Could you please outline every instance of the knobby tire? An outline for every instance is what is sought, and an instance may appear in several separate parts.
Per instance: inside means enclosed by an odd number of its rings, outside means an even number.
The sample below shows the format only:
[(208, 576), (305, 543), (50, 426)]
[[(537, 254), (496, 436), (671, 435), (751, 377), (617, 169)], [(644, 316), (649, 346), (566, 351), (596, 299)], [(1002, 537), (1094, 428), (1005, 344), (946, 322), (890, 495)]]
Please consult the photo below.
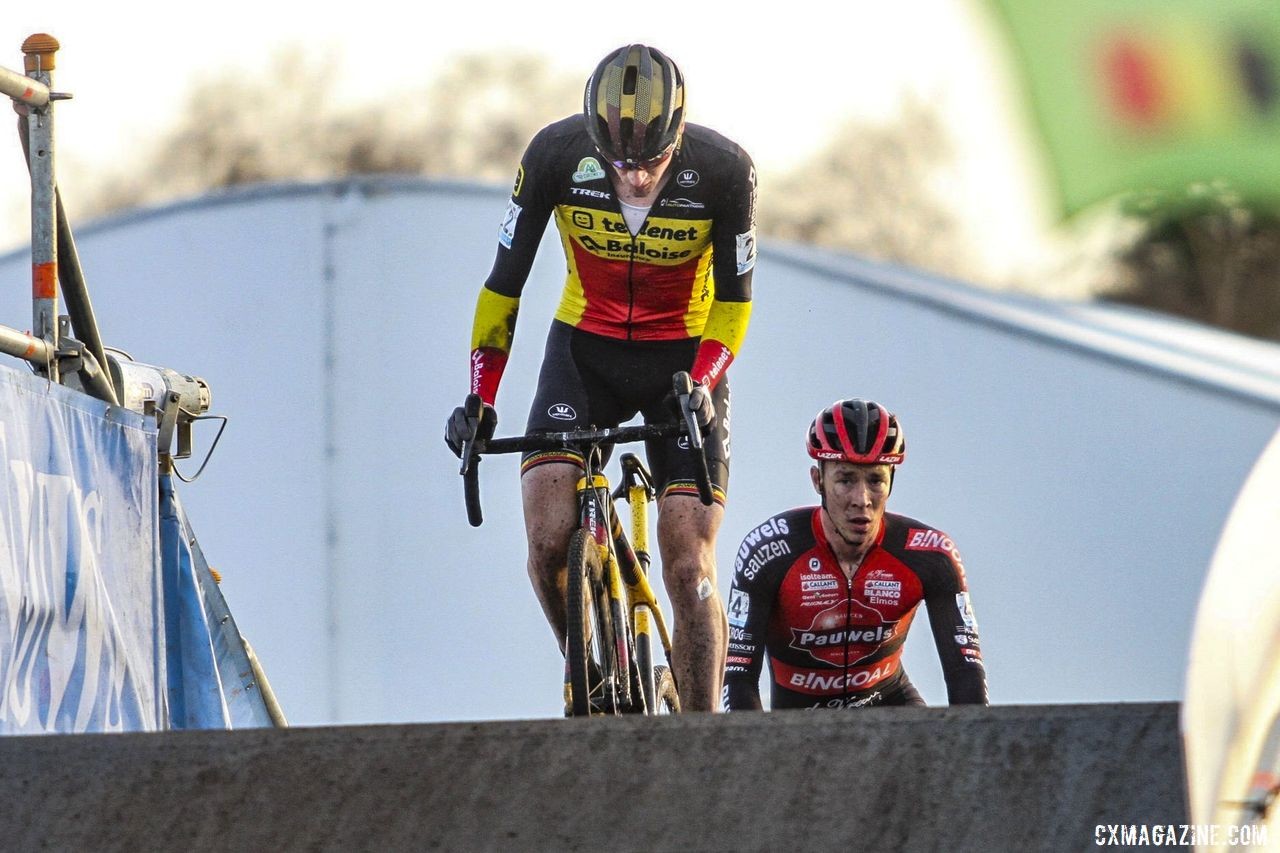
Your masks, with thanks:
[(673, 714), (680, 713), (679, 697), (673, 673), (665, 666), (659, 665), (654, 667), (654, 672), (656, 691), (656, 707), (652, 713), (659, 714)]
[(572, 716), (589, 716), (592, 710), (591, 695), (593, 663), (601, 679), (597, 687), (597, 711), (617, 713), (616, 690), (612, 689), (617, 675), (616, 637), (598, 547), (586, 529), (579, 529), (572, 535), (568, 555), (567, 606), (567, 650), (572, 700)]

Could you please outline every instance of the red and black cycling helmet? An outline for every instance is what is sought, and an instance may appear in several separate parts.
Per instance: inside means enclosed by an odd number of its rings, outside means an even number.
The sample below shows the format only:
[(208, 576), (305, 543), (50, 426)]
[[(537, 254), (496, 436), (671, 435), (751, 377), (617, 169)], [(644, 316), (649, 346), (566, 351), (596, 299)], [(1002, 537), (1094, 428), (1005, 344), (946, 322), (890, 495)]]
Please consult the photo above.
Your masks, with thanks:
[(662, 52), (642, 44), (632, 44), (618, 49), (601, 61), (587, 82), (584, 93), (584, 114), (587, 130), (594, 144), (605, 157), (616, 164), (641, 165), (664, 157), (677, 146), (684, 126), (684, 79), (676, 64)]
[(905, 437), (896, 417), (883, 406), (875, 402), (858, 399), (838, 400), (818, 414), (808, 430), (807, 451), (816, 460), (837, 460), (860, 464), (899, 464), (905, 459)]

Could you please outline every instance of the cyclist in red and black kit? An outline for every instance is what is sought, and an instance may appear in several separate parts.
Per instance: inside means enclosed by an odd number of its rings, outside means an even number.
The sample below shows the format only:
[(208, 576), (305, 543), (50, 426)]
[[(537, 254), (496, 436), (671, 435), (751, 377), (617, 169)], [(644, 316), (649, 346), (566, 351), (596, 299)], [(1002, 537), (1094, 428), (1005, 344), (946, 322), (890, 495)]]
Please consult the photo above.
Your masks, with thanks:
[[(690, 455), (673, 439), (646, 447), (658, 491), (658, 536), (664, 583), (674, 610), (673, 663), (683, 709), (712, 711), (717, 706), (727, 641), (723, 603), (716, 589), (714, 550), (728, 481), (729, 389), (725, 372), (743, 342), (750, 314), (751, 277), (755, 261), (755, 171), (749, 156), (736, 144), (708, 128), (685, 122), (685, 81), (674, 62), (658, 50), (637, 43), (607, 55), (586, 83), (583, 112), (546, 126), (531, 141), (521, 161), (499, 235), (497, 257), (476, 304), (470, 360), (471, 390), (485, 402), (478, 433), (491, 436), (497, 418), (493, 406), (513, 339), (520, 296), (548, 221), (554, 216), (567, 264), (566, 284), (548, 338), (527, 431), (615, 426), (640, 413), (649, 423), (675, 420), (669, 397), (673, 372), (688, 371), (696, 382), (691, 400), (707, 433), (707, 459), (716, 503), (707, 508), (698, 501)], [(528, 453), (521, 464), (530, 579), (563, 651), (565, 644), (565, 555), (577, 517), (575, 488), (583, 463), (573, 450)], [(456, 454), (473, 431), (460, 407), (446, 425), (446, 440)]]
[(808, 433), (807, 450), (816, 461), (810, 475), (821, 505), (790, 510), (767, 520), (748, 534), (738, 552), (728, 608), (730, 639), (724, 690), (725, 710), (762, 709), (758, 683), (766, 652), (771, 666), (771, 708), (847, 708), (877, 705), (925, 705), (903, 669), (901, 657), (908, 630), (921, 602), (926, 605), (951, 704), (987, 704), (987, 688), (977, 629), (960, 554), (948, 535), (915, 519), (885, 511), (896, 468), (905, 458), (905, 437), (896, 417), (877, 403), (854, 399), (839, 401), (818, 414)]

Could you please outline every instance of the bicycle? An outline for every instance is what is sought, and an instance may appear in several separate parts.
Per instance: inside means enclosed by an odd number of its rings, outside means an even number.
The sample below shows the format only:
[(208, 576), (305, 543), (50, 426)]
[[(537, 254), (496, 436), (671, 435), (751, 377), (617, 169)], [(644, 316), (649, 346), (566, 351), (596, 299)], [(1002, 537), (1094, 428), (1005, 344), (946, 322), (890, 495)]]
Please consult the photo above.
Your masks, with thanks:
[[(711, 505), (712, 495), (701, 431), (689, 404), (692, 382), (687, 372), (674, 374), (672, 386), (683, 417), (675, 423), (584, 429), (491, 439), (473, 438), (463, 446), (461, 471), (469, 523), (476, 527), (483, 523), (479, 494), (478, 467), (482, 455), (571, 447), (583, 453), (584, 471), (577, 484), (580, 524), (571, 537), (567, 558), (567, 653), (570, 695), (568, 705), (572, 715), (679, 712), (679, 698), (671, 663), (671, 636), (663, 613), (649, 582), (648, 504), (656, 499), (650, 472), (634, 453), (621, 454), (622, 480), (615, 492), (603, 472), (604, 448), (630, 442), (685, 436), (695, 460), (695, 480), (702, 503)], [(463, 407), (475, 433), (481, 413), (480, 397), (471, 394)], [(631, 537), (623, 528), (614, 502), (627, 499), (631, 518)], [(655, 628), (668, 664), (654, 666), (652, 645)]]

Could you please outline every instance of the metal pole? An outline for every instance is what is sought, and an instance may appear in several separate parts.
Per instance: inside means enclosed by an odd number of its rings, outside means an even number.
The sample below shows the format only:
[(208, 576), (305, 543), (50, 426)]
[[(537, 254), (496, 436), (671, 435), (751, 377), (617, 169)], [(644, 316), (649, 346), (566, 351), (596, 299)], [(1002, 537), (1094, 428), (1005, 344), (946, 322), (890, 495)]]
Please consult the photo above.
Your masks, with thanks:
[(54, 358), (54, 353), (48, 342), (6, 326), (0, 326), (0, 352), (9, 355), (28, 361), (37, 366), (42, 367)]
[[(107, 359), (72, 232), (59, 189), (55, 183), (54, 190), (56, 222), (57, 274), (74, 334), (94, 357), (99, 365), (108, 365)], [(7, 93), (5, 74), (39, 87), (47, 95), (39, 104), (69, 98), (67, 94), (49, 92), (48, 88), (0, 67), (0, 91)], [(25, 115), (19, 120), (19, 135), (25, 159), (31, 164), (29, 118)], [(113, 405), (118, 404), (113, 388), (108, 381), (102, 388), (105, 394), (94, 389), (90, 392)]]
[[(55, 352), (58, 346), (56, 181), (54, 170), (53, 104), (47, 102), (44, 106), (31, 108), (28, 118), (28, 133), (32, 207), (32, 257), (33, 335), (49, 343)], [(26, 75), (50, 89), (59, 42), (50, 35), (36, 34), (27, 38), (22, 45)], [(59, 381), (57, 358), (49, 360), (40, 372), (55, 382)]]
[(0, 93), (30, 106), (42, 107), (50, 101), (50, 91), (49, 87), (28, 77), (0, 66)]

